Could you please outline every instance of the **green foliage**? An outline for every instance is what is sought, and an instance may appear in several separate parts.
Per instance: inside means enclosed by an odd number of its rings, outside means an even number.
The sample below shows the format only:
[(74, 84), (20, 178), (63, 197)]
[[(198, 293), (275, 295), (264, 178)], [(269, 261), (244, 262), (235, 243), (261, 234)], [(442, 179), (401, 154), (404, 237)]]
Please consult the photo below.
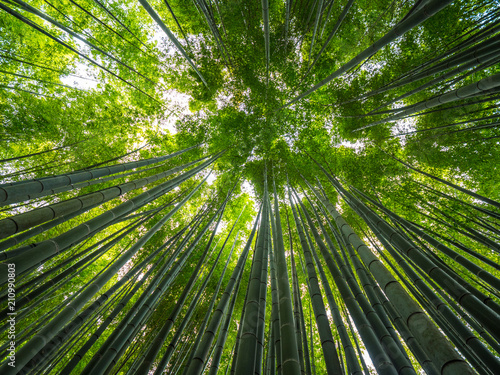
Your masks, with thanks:
[[(137, 1), (34, 1), (29, 4), (76, 34), (80, 39), (9, 0), (1, 3), (47, 31), (51, 38), (3, 10), (0, 15), (0, 170), (5, 183), (60, 174), (96, 166), (107, 166), (165, 155), (199, 144), (198, 148), (133, 175), (116, 175), (117, 179), (17, 203), (0, 211), (0, 220), (30, 210), (147, 177), (206, 156), (222, 155), (208, 168), (134, 213), (142, 214), (172, 203), (129, 235), (45, 295), (28, 319), (20, 321), (17, 330), (33, 335), (40, 327), (31, 323), (49, 318), (52, 308), (61, 309), (67, 299), (83, 290), (84, 285), (146, 232), (210, 172), (212, 177), (152, 238), (103, 288), (111, 287), (130, 269), (183, 229), (193, 229), (192, 220), (207, 209), (198, 228), (202, 228), (230, 195), (216, 235), (212, 260), (241, 214), (221, 258), (226, 259), (239, 232), (230, 270), (245, 245), (263, 199), (265, 181), (276, 184), (287, 255), (291, 244), (287, 235), (290, 222), (304, 307), (308, 309), (307, 276), (300, 268), (300, 242), (289, 207), (287, 185), (295, 187), (306, 207), (310, 207), (304, 196), (315, 197), (308, 185), (321, 186), (326, 196), (364, 241), (375, 238), (368, 225), (332, 184), (318, 165), (340, 180), (344, 187), (355, 187), (395, 213), (491, 260), (499, 257), (473, 233), (491, 234), (499, 224), (471, 207), (492, 208), (403, 166), (396, 157), (419, 169), (491, 199), (500, 200), (500, 152), (498, 118), (498, 88), (393, 121), (387, 121), (361, 131), (355, 130), (399, 113), (399, 110), (499, 73), (499, 60), (465, 69), (439, 81), (454, 65), (418, 80), (411, 77), (458, 55), (482, 41), (467, 43), (469, 37), (488, 30), (499, 7), (491, 1), (456, 1), (338, 78), (290, 106), (285, 105), (375, 43), (404, 18), (414, 3), (396, 0), (392, 3), (356, 0), (334, 36), (311, 68), (346, 4), (326, 1), (310, 57), (317, 1), (293, 1), (288, 25), (283, 2), (270, 1), (270, 66), (267, 72), (261, 1), (168, 1), (172, 14), (162, 0), (149, 1), (164, 23), (171, 29), (208, 85), (204, 82)], [(144, 347), (165, 321), (209, 240), (205, 235), (123, 358), (134, 358), (135, 348)], [(22, 242), (20, 246), (50, 239), (165, 181), (161, 180), (134, 190)], [(135, 217), (114, 224), (88, 238), (86, 243), (50, 258), (26, 278), (31, 280), (128, 225)], [(157, 274), (154, 271), (74, 370), (80, 372)], [(232, 322), (242, 310), (251, 260), (247, 262)], [(313, 330), (317, 374), (325, 372), (318, 332)], [(200, 323), (212, 296), (207, 291), (197, 307), (192, 324)], [(234, 322), (221, 361), (231, 363), (230, 347), (236, 342)], [(459, 269), (482, 292), (491, 292), (467, 270)], [(220, 263), (206, 290), (213, 291), (223, 269)], [(433, 249), (428, 252), (455, 269), (456, 263)], [(435, 83), (415, 94), (396, 99), (435, 79)], [(485, 269), (498, 278), (499, 269), (486, 264)], [(155, 257), (151, 264), (165, 265), (166, 258)], [(50, 369), (55, 374), (63, 368), (63, 360)], [(115, 308), (118, 300), (110, 300), (105, 309)], [(469, 253), (459, 252), (469, 260), (478, 261)], [(123, 360), (124, 369), (131, 368), (131, 361)], [(353, 343), (359, 332), (349, 331)], [(184, 353), (175, 352), (172, 364)], [(166, 129), (165, 123), (175, 123), (174, 128)], [(489, 294), (498, 301), (498, 291)], [(194, 335), (182, 339), (192, 343)]]

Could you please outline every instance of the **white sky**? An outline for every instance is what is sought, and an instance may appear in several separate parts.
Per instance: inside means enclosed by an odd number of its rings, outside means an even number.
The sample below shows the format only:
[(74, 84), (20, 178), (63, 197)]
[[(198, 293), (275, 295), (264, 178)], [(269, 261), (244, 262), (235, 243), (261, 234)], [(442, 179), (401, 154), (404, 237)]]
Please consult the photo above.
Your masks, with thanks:
[[(99, 68), (89, 63), (78, 62), (76, 65), (76, 70), (74, 74), (89, 79), (84, 79), (72, 76), (61, 76), (60, 81), (64, 84), (82, 89), (88, 90), (92, 89), (96, 89), (98, 83), (95, 79), (98, 74)], [(78, 39), (74, 39), (74, 41), (77, 45), (77, 50), (85, 54), (89, 54), (87, 52), (89, 48), (85, 43)]]
[[(168, 107), (174, 110), (174, 112), (168, 116), (166, 120), (162, 121), (159, 125), (160, 129), (164, 130), (168, 130), (172, 134), (178, 133), (176, 129), (175, 130), (175, 125), (180, 115), (187, 115), (191, 114), (189, 107), (190, 96), (179, 92), (173, 89), (167, 91), (163, 93), (163, 100), (169, 102)], [(168, 113), (168, 111), (165, 112)]]

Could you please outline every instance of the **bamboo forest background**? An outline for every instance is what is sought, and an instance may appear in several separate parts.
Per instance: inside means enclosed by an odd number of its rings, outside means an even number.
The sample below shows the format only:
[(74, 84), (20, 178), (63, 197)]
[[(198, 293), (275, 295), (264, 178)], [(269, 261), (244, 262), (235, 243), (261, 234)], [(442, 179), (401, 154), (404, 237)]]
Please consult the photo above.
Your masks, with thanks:
[(499, 177), (500, 5), (497, 0), (189, 0), (0, 0), (0, 162), (1, 374), (401, 374), (500, 374), (500, 181)]

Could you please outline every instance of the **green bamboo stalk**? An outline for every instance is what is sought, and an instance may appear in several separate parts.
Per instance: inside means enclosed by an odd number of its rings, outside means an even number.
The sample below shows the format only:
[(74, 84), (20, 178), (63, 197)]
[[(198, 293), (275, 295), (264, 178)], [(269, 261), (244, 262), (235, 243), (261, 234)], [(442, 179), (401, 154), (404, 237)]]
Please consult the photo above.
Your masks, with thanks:
[(169, 11), (177, 25), (187, 45), (189, 50), (193, 49), (192, 48), (186, 35), (183, 29), (169, 4), (168, 0), (164, 0), (165, 3)]
[(153, 83), (153, 81), (136, 70), (110, 54), (106, 52), (80, 35), (66, 27), (59, 22), (53, 19), (42, 12), (21, 0), (12, 0), (15, 4), (29, 12), (34, 14), (64, 31), (73, 37), (81, 41), (86, 44), (90, 47), (98, 51), (109, 58), (145, 79)]
[[(293, 246), (293, 242), (291, 230), (289, 222), (288, 210), (286, 209), (287, 224), (289, 237), (290, 254), (291, 260), (292, 284), (293, 294), (294, 310), (293, 308), (295, 325), (296, 343), (297, 341), (299, 359), (301, 367), (301, 374), (306, 374), (306, 366), (304, 361), (303, 342), (302, 338), (301, 323), (301, 309), (299, 305), (300, 301), (300, 293), (298, 283), (298, 279), (296, 274), (294, 254)], [(311, 372), (309, 370), (308, 374)]]
[(316, 371), (315, 354), (313, 335), (312, 315), (311, 314), (311, 304), (309, 304), (309, 316), (310, 336), (310, 341), (311, 355), (311, 359), (312, 375), (316, 375)]
[(172, 217), (199, 188), (205, 182), (206, 178), (181, 202), (173, 209), (169, 212), (128, 250), (120, 256), (118, 260), (111, 266), (82, 293), (54, 319), (51, 320), (45, 327), (17, 352), (16, 362), (19, 367), (13, 368), (6, 363), (0, 369), (5, 374), (16, 374), (21, 369), (27, 365), (29, 361), (33, 359), (46, 343), (54, 337), (63, 327), (85, 304), (85, 303), (97, 293), (135, 253), (140, 250), (145, 243), (162, 227), (164, 223)]
[[(332, 292), (327, 278), (320, 260), (315, 251), (313, 252), (315, 263), (318, 269), (323, 287), (325, 291), (333, 320), (337, 328), (337, 331), (340, 337), (342, 345), (346, 358), (347, 366), (349, 374), (362, 374), (362, 372), (355, 352), (343, 321), (338, 307)], [(314, 211), (318, 224), (322, 232), (326, 232), (315, 208), (307, 195), (305, 195)]]
[(282, 108), (287, 107), (312, 93), (329, 82), (353, 68), (388, 44), (392, 42), (414, 27), (423, 22), (447, 6), (453, 1), (450, 0), (430, 0), (423, 8), (416, 12), (405, 20), (399, 23), (380, 39), (373, 44), (327, 77), (311, 88), (293, 99), (284, 105)]
[(428, 357), (424, 350), (408, 329), (407, 325), (391, 303), (385, 296), (376, 282), (372, 275), (368, 273), (368, 275), (374, 285), (375, 291), (384, 308), (400, 334), (422, 367), (428, 375), (438, 375), (440, 373)]
[(136, 190), (160, 180), (184, 169), (194, 163), (192, 162), (144, 178), (138, 179), (132, 182), (127, 182), (111, 187), (98, 190), (94, 192), (49, 205), (16, 215), (0, 221), (0, 238), (4, 238), (23, 231), (32, 227), (57, 218), (63, 216), (85, 209), (84, 212), (97, 205), (99, 205), (130, 192)]
[[(113, 320), (123, 309), (130, 300), (139, 290), (143, 283), (137, 283), (126, 296), (120, 300), (113, 310), (99, 326), (97, 330), (73, 356), (73, 357), (60, 372), (60, 375), (69, 375), (88, 351), (99, 338)], [(159, 266), (159, 262), (155, 262), (153, 265), (143, 277), (144, 280), (147, 280)], [(176, 235), (173, 239), (173, 244), (170, 240), (164, 244), (165, 248), (169, 244), (174, 245), (181, 237)], [(164, 247), (162, 245), (159, 250)], [(178, 233), (181, 234), (184, 230)]]
[[(160, 331), (156, 335), (147, 348), (147, 352), (138, 359), (139, 362), (136, 369), (134, 370), (134, 374), (147, 374), (151, 367), (162, 346), (174, 324), (174, 323), (193, 287), (194, 283), (198, 276), (208, 253), (209, 246), (207, 246), (206, 251), (207, 253), (200, 258), (191, 275), (181, 295), (177, 300), (176, 304)], [(225, 247), (225, 242), (219, 252), (205, 280), (200, 289), (200, 292), (204, 290), (213, 273)]]
[[(473, 61), (462, 65), (431, 80), (421, 85), (416, 88), (396, 97), (386, 102), (373, 110), (375, 111), (388, 106), (398, 101), (406, 98), (445, 80), (458, 74), (459, 73), (464, 72), (472, 68), (477, 67), (471, 72), (483, 70), (490, 65), (497, 63), (500, 50), (500, 43), (497, 51), (488, 53), (484, 53), (484, 55), (476, 57)], [(453, 81), (457, 81), (463, 79), (469, 74), (463, 74)]]
[(356, 192), (375, 205), (395, 221), (401, 223), (403, 226), (416, 234), (433, 246), (439, 251), (443, 253), (464, 267), (476, 276), (482, 279), (490, 285), (497, 289), (500, 289), (500, 280), (487, 271), (456, 252), (429, 235), (424, 231), (407, 221), (403, 218), (384, 207), (356, 189)]
[[(160, 361), (156, 367), (155, 373), (161, 373), (165, 370), (169, 363), (170, 359), (174, 352), (175, 349), (178, 353), (182, 353), (182, 352), (186, 343), (185, 341), (180, 351), (179, 352), (178, 346), (181, 339), (185, 332), (184, 330), (186, 326), (192, 328), (194, 321), (191, 321), (191, 319), (202, 298), (202, 295), (208, 281), (206, 276), (205, 279), (198, 289), (197, 293), (195, 295), (191, 300), (190, 304), (184, 316), (182, 321), (177, 328), (175, 333)], [(219, 242), (217, 242), (213, 249), (217, 248)]]
[[(218, 338), (216, 344), (216, 348), (213, 356), (212, 357), (211, 365), (209, 371), (209, 375), (216, 375), (218, 371), (222, 354), (224, 348), (228, 333), (231, 322), (232, 314), (233, 314), (235, 305), (244, 271), (242, 266), (242, 270), (239, 272), (238, 279), (235, 286), (232, 291), (233, 295), (229, 304), (226, 309), (226, 316), (223, 324), (221, 329), (221, 333)], [(253, 237), (255, 234), (256, 225), (258, 219), (256, 219), (252, 232), (251, 236), (248, 241), (251, 244), (247, 246), (250, 248)], [(226, 371), (230, 368), (228, 365)], [(248, 250), (246, 256), (248, 258)], [(225, 298), (225, 294), (221, 299)], [(244, 262), (246, 264), (246, 258)]]
[[(447, 334), (467, 359), (474, 363), (476, 370), (483, 365), (476, 360), (477, 353), (482, 351), (474, 352), (474, 349), (470, 350), (473, 347), (479, 348), (475, 345), (483, 346), (480, 342), (463, 324), (437, 296), (433, 296), (433, 291), (419, 279), (417, 288), (427, 297), (427, 302), (416, 292), (416, 288), (403, 277), (393, 266), (385, 254), (381, 254), (386, 261), (405, 284), (406, 286), (423, 306), (424, 306), (431, 316)], [(402, 259), (392, 247), (384, 238), (383, 243), (386, 248), (397, 262)], [(400, 265), (413, 281), (413, 277), (418, 277), (414, 271), (410, 269), (407, 263), (403, 261)], [(493, 359), (493, 369), (498, 367), (494, 364), (497, 359)], [(469, 343), (469, 347), (465, 346), (464, 343)], [(490, 353), (487, 357), (493, 357)], [(380, 250), (376, 247), (379, 252), (380, 255)], [(488, 359), (485, 363), (489, 363)]]
[(283, 366), (282, 370), (284, 374), (296, 375), (300, 374), (300, 363), (298, 353), (298, 345), (296, 339), (292, 303), (287, 265), (285, 256), (285, 252), (282, 229), (275, 183), (273, 179), (274, 201), (274, 218), (271, 209), (271, 222), (273, 225), (273, 230), (276, 234), (275, 239), (274, 253), (276, 258), (276, 273), (278, 292), (281, 348), (281, 358)]
[[(256, 373), (260, 373), (262, 368), (263, 356), (265, 342), (264, 338), (266, 322), (267, 295), (268, 277), (268, 269), (270, 256), (272, 253), (272, 243), (271, 232), (269, 226), (269, 217), (268, 217), (266, 231), (266, 237), (264, 243), (264, 250), (260, 281), (259, 302), (259, 312), (257, 326), (257, 340), (255, 369)], [(270, 211), (270, 208), (267, 187), (267, 178), (265, 184), (265, 195), (267, 195), (267, 200), (268, 216)]]
[(426, 109), (428, 109), (436, 107), (446, 103), (451, 103), (463, 99), (482, 94), (500, 87), (500, 73), (489, 76), (471, 84), (462, 87), (448, 92), (430, 99), (419, 102), (419, 103), (400, 108), (397, 109), (399, 113), (371, 123), (367, 125), (357, 128), (352, 132), (355, 132), (388, 122), (398, 120), (406, 116), (412, 115)]
[(208, 85), (204, 78), (187, 54), (182, 46), (178, 41), (174, 34), (170, 30), (164, 23), (159, 16), (149, 4), (146, 0), (138, 0), (151, 17), (160, 27), (165, 33), (169, 39), (175, 46), (194, 70), (205, 86), (208, 88)]
[[(348, 259), (342, 260), (330, 242), (328, 242), (343, 276), (367, 318), (384, 350), (393, 363), (399, 374), (415, 375), (415, 371), (409, 361), (403, 348), (399, 342), (397, 335), (391, 335), (384, 324), (383, 320), (375, 310), (370, 305), (367, 299), (362, 292), (350, 268), (347, 266), (349, 263)], [(300, 205), (315, 239), (319, 247), (325, 249), (321, 252), (326, 253), (326, 247), (319, 235), (307, 211), (299, 200)], [(309, 243), (313, 254), (317, 263), (319, 263), (319, 259), (313, 246), (308, 234), (306, 234)], [(370, 290), (365, 290), (368, 296), (374, 299), (373, 295), (370, 295)], [(387, 324), (393, 330), (392, 325), (388, 321)], [(342, 248), (340, 242), (338, 247)], [(385, 315), (384, 311), (381, 315)]]
[[(1, 3), (0, 4), (0, 9), (2, 9), (24, 23), (48, 37), (66, 48), (111, 75), (149, 98), (161, 106), (165, 105), (135, 85), (116, 74), (95, 60), (85, 55), (65, 42), (26, 17), (14, 10)], [(38, 93), (22, 89), (17, 87), (13, 87), (2, 85), (5, 88), (29, 93), (33, 95), (48, 97), (54, 97), (52, 96)], [(121, 65), (125, 65), (118, 60), (117, 60)], [(68, 33), (72, 33), (72, 31), (68, 29)], [(89, 44), (88, 40), (85, 44)], [(100, 50), (105, 54), (105, 51)], [(114, 59), (111, 55), (110, 58)], [(98, 48), (95, 45), (94, 48)]]
[[(81, 272), (93, 264), (94, 261), (116, 245), (124, 238), (139, 227), (139, 226), (144, 224), (146, 220), (139, 221), (139, 220), (113, 239), (90, 254), (86, 256), (54, 277), (28, 293), (22, 297), (16, 299), (16, 308), (20, 309), (25, 305), (31, 302), (30, 309), (32, 309), (37, 305), (42, 302), (52, 293), (61, 287), (62, 284), (60, 282), (77, 270)], [(0, 320), (6, 319), (9, 311), (8, 308), (0, 311)], [(18, 315), (18, 319), (22, 319), (22, 313)], [(70, 280), (67, 280), (62, 283), (66, 283)], [(21, 292), (17, 289), (17, 293)]]
[(408, 74), (406, 79), (397, 78), (392, 84), (385, 85), (379, 89), (372, 91), (357, 98), (350, 100), (351, 101), (367, 98), (387, 91), (392, 89), (401, 87), (408, 84), (447, 70), (460, 65), (472, 62), (476, 59), (481, 58), (485, 55), (488, 54), (497, 47), (498, 37), (494, 37), (475, 45), (469, 49), (453, 55), (432, 67), (427, 69), (423, 69), (419, 72), (414, 74)]
[(350, 203), (354, 205), (370, 219), (380, 231), (389, 237), (392, 244), (403, 253), (410, 257), (414, 261), (435, 281), (441, 286), (463, 306), (468, 312), (474, 316), (489, 330), (492, 335), (500, 337), (495, 331), (494, 327), (500, 324), (500, 316), (489, 307), (478, 299), (474, 294), (470, 292), (452, 278), (441, 268), (428, 258), (415, 246), (404, 237), (396, 231), (387, 223), (366, 207), (348, 192), (329, 175), (327, 175), (334, 185), (348, 197)]
[[(227, 369), (230, 367), (230, 374), (233, 375), (235, 374), (236, 361), (238, 356), (238, 350), (242, 333), (242, 328), (244, 327), (240, 323), (236, 336), (236, 338), (232, 354), (231, 367), (228, 363)], [(249, 291), (248, 286), (250, 278), (247, 283), (247, 289), (246, 287), (245, 297), (243, 301), (242, 311), (241, 312), (239, 322), (242, 322), (244, 317), (245, 312), (245, 308), (248, 297)], [(259, 214), (256, 218), (257, 222), (261, 216), (262, 212), (262, 204), (259, 209)], [(255, 241), (254, 248), (254, 254), (257, 247), (257, 241)], [(257, 229), (257, 233), (261, 230)]]
[(271, 319), (270, 326), (273, 331), (273, 340), (272, 344), (275, 357), (276, 361), (273, 361), (273, 365), (278, 375), (281, 375), (283, 372), (282, 363), (283, 365), (282, 352), (282, 344), (280, 328), (280, 315), (279, 311), (280, 307), (277, 287), (276, 276), (276, 264), (273, 252), (271, 252), (270, 257), (271, 290), (272, 304)]
[[(206, 330), (201, 330), (198, 336), (201, 341), (199, 345), (195, 346), (189, 366), (184, 373), (188, 374), (201, 374), (208, 358), (210, 348), (215, 338), (216, 333), (219, 327), (223, 317), (223, 313), (226, 309), (229, 302), (229, 298), (235, 285), (237, 279), (239, 279), (239, 274), (243, 272), (243, 267), (245, 263), (253, 236), (255, 231), (255, 226), (254, 229), (247, 244), (239, 259), (237, 264), (232, 273), (231, 278), (213, 314), (212, 319), (208, 322), (209, 315), (205, 318), (207, 319)], [(215, 291), (211, 306), (213, 306), (207, 310), (207, 314), (211, 313), (213, 309), (218, 291), (227, 267), (227, 263), (220, 279), (219, 284)], [(237, 241), (237, 235), (232, 247), (231, 254)], [(232, 228), (233, 230), (238, 220), (237, 220)]]
[(312, 37), (309, 52), (309, 59), (310, 61), (311, 57), (318, 28), (318, 25), (321, 17), (321, 13), (323, 8), (323, 0), (318, 0), (317, 9), (314, 25)]
[[(303, 348), (306, 375), (312, 375), (311, 360), (310, 361), (309, 347), (307, 337), (307, 333), (305, 321), (303, 305), (299, 295), (299, 308), (300, 318), (301, 332)], [(296, 269), (295, 268), (296, 283), (298, 288), (298, 278)], [(302, 261), (299, 254), (299, 259), (302, 264)], [(305, 276), (305, 271), (304, 274)], [(299, 294), (300, 296), (300, 291)]]
[[(142, 202), (147, 201), (149, 197), (154, 196), (161, 192), (165, 192), (172, 189), (182, 182), (191, 177), (203, 169), (216, 159), (212, 158), (206, 162), (182, 175), (158, 185), (151, 189), (143, 193), (84, 223), (52, 239), (43, 241), (33, 248), (16, 257), (14, 257), (9, 261), (16, 264), (16, 272), (19, 276), (25, 271), (52, 256), (77, 243), (87, 235), (98, 228), (106, 227), (110, 223), (117, 217), (132, 212), (138, 208)], [(7, 275), (5, 263), (0, 263), (0, 284), (5, 283)], [(178, 205), (170, 212), (174, 213), (181, 207)]]
[(267, 84), (269, 83), (269, 79), (270, 57), (270, 36), (269, 13), (269, 5), (268, 0), (261, 0), (262, 6), (262, 11), (264, 27), (265, 50), (266, 68), (266, 74)]
[[(262, 212), (262, 216), (260, 228), (257, 240), (257, 247), (253, 258), (252, 265), (251, 274), (248, 286), (248, 296), (245, 305), (245, 312), (241, 323), (242, 327), (242, 333), (240, 338), (238, 351), (235, 366), (235, 373), (239, 375), (248, 374), (254, 375), (254, 371), (260, 371), (260, 367), (256, 364), (261, 362), (256, 358), (258, 342), (258, 330), (260, 314), (260, 303), (261, 281), (265, 284), (267, 280), (261, 280), (263, 274), (264, 262), (267, 270), (267, 247), (266, 240), (269, 224), (269, 213), (267, 205), (265, 202), (267, 198), (267, 190), (266, 188)], [(261, 298), (265, 301), (265, 295)]]
[(111, 175), (125, 171), (140, 168), (145, 166), (162, 162), (184, 153), (200, 146), (200, 144), (193, 146), (168, 155), (131, 162), (124, 163), (106, 167), (97, 168), (52, 176), (37, 179), (14, 182), (0, 185), (0, 201), (2, 205), (14, 203), (27, 199), (31, 199), (31, 195), (40, 193), (54, 189), (68, 186), (102, 177)]
[[(324, 51), (338, 30), (343, 21), (347, 15), (355, 0), (349, 0), (344, 7), (342, 12), (339, 17), (336, 23), (330, 32), (327, 39), (323, 45), (321, 49), (308, 69), (304, 75), (303, 80), (307, 77), (313, 67), (317, 62)], [(324, 30), (323, 27), (322, 34)], [(311, 51), (312, 53), (312, 46)], [(326, 20), (325, 23), (326, 26)]]
[(337, 356), (332, 334), (327, 317), (326, 312), (318, 282), (310, 249), (303, 231), (301, 222), (292, 201), (291, 189), (289, 187), (289, 199), (302, 247), (306, 262), (306, 268), (309, 281), (309, 293), (311, 298), (317, 325), (325, 360), (326, 367), (328, 374), (341, 374), (340, 363)]
[[(443, 316), (449, 323), (456, 332), (459, 338), (489, 367), (495, 371), (500, 370), (500, 362), (481, 342), (468, 327), (464, 325), (452, 310), (433, 292), (429, 286), (423, 282), (421, 278), (413, 269), (408, 266), (408, 259), (404, 259), (393, 247), (388, 244), (386, 240), (374, 225), (373, 228), (374, 232), (388, 250), (392, 256), (410, 278), (423, 295)], [(429, 280), (432, 286), (432, 280)], [(374, 222), (370, 220), (371, 224)], [(418, 270), (415, 266), (414, 268)]]
[[(172, 277), (165, 277), (160, 284), (148, 297), (127, 325), (137, 329), (142, 326), (145, 318), (148, 313), (153, 310), (171, 283), (178, 273), (170, 269), (169, 273)], [(105, 352), (92, 370), (92, 374), (102, 374), (108, 367), (116, 364), (117, 352), (126, 346), (126, 344), (134, 334), (130, 330), (126, 330), (118, 335), (111, 344), (107, 351)], [(207, 255), (216, 232), (217, 224), (216, 227), (212, 232), (210, 239), (202, 256), (199, 261), (197, 267), (200, 267)], [(208, 224), (198, 237), (194, 244), (190, 246), (191, 251), (184, 252), (181, 265), (185, 262), (199, 240), (208, 228)], [(218, 223), (220, 223), (226, 201), (214, 216), (219, 215)], [(178, 308), (174, 309), (174, 315), (177, 315), (181, 306), (177, 306)], [(169, 323), (162, 328), (165, 330), (171, 326)], [(193, 277), (197, 277), (197, 272), (193, 272)], [(189, 290), (183, 298), (187, 297)], [(162, 335), (164, 332), (160, 332)]]
[[(455, 368), (461, 368), (464, 374), (469, 373), (471, 371), (467, 363), (460, 359), (457, 355), (454, 349), (433, 323), (407, 293), (388, 270), (362, 241), (336, 210), (335, 207), (315, 190), (311, 188), (313, 192), (322, 203), (334, 219), (341, 231), (353, 246), (361, 258), (365, 265), (377, 281), (390, 300), (407, 322), (408, 327), (428, 354), (437, 367), (446, 370), (445, 372), (455, 373)], [(323, 169), (324, 174), (328, 172)]]

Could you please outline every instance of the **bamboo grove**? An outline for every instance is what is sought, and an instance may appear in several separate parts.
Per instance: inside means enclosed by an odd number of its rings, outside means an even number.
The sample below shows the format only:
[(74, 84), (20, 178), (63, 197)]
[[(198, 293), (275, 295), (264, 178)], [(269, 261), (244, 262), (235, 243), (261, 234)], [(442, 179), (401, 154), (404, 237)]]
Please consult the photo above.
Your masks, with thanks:
[(500, 373), (500, 189), (499, 171), (500, 9), (496, 1), (407, 0), (381, 1), (349, 0), (207, 1), (0, 0), (0, 99), (2, 126), (0, 133), (0, 331), (0, 374), (281, 374), (494, 375)]

